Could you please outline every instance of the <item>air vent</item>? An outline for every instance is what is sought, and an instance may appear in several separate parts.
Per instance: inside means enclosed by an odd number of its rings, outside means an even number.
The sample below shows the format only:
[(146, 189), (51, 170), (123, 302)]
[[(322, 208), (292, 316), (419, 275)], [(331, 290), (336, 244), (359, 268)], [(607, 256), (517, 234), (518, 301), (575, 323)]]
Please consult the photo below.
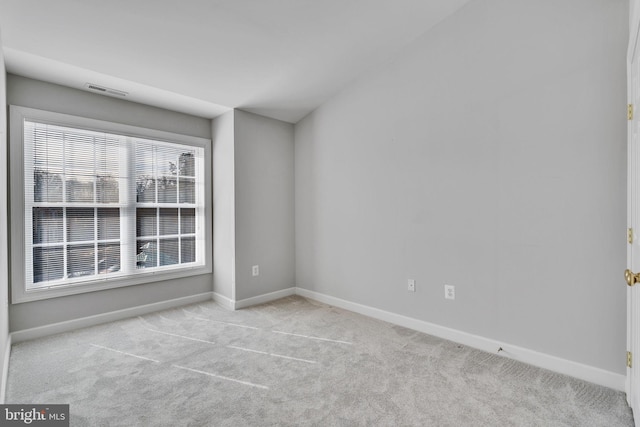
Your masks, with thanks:
[(117, 90), (90, 83), (86, 83), (85, 86), (87, 89), (98, 92), (117, 96), (124, 97), (128, 95), (128, 92)]

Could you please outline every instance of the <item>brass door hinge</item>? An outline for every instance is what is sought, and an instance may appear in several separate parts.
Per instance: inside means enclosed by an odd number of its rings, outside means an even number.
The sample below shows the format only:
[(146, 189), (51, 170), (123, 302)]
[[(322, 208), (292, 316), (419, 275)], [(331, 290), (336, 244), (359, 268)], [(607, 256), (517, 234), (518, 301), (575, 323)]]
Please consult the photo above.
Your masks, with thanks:
[(638, 283), (640, 283), (640, 273), (633, 273), (630, 269), (626, 269), (624, 273), (625, 279), (628, 286), (631, 287), (635, 286)]
[(632, 244), (634, 240), (634, 233), (633, 228), (628, 228), (627, 235), (627, 240), (629, 244)]
[(628, 104), (628, 120), (633, 120), (634, 112), (634, 108), (633, 104)]
[(632, 353), (628, 351), (627, 352), (627, 366), (628, 368), (632, 368)]

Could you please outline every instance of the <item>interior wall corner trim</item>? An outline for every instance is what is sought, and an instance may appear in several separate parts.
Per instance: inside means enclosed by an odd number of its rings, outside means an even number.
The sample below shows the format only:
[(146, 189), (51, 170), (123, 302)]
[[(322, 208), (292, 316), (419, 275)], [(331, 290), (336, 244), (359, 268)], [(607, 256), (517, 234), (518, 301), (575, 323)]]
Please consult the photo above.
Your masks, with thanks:
[(233, 299), (223, 296), (223, 295), (216, 292), (213, 292), (212, 298), (214, 302), (226, 309), (231, 310), (235, 310), (235, 302)]

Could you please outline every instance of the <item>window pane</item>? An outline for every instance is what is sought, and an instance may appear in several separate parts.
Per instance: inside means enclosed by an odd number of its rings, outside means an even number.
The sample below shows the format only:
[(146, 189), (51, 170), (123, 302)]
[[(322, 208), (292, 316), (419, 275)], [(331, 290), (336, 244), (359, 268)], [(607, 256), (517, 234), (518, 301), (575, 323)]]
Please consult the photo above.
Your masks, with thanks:
[[(25, 139), (31, 139), (33, 143), (33, 162), (35, 169), (50, 170), (62, 170), (64, 163), (64, 135), (62, 131), (54, 126), (43, 124), (29, 122), (25, 122)], [(33, 133), (28, 133), (29, 128), (33, 129)]]
[(122, 160), (118, 155), (125, 138), (120, 136), (110, 135), (104, 135), (104, 138), (97, 139), (95, 146), (96, 169), (99, 174), (112, 174), (119, 170)]
[(157, 227), (156, 229), (157, 222), (156, 218), (157, 210), (154, 208), (140, 208), (136, 210), (136, 230), (137, 228), (136, 237), (147, 236), (153, 236), (157, 235)]
[(119, 202), (119, 184), (117, 178), (107, 174), (96, 176), (96, 192), (97, 202), (102, 203), (115, 203)]
[(63, 241), (63, 208), (33, 208), (33, 243), (37, 244), (44, 243), (58, 243)]
[(195, 179), (180, 178), (180, 203), (195, 203)]
[(193, 152), (186, 152), (180, 154), (179, 159), (179, 175), (184, 176), (195, 177), (195, 156)]
[(188, 238), (183, 238), (181, 242), (181, 263), (195, 262), (196, 249), (195, 248), (195, 238), (190, 237)]
[(157, 146), (155, 147), (156, 175), (157, 176), (177, 175), (178, 161), (178, 154), (177, 150), (169, 147), (163, 146)]
[(70, 278), (91, 275), (95, 274), (95, 270), (94, 245), (70, 245), (67, 249), (67, 273)]
[(179, 263), (179, 248), (178, 239), (164, 239), (160, 241), (159, 260), (161, 266), (177, 264)]
[(155, 203), (156, 197), (156, 192), (155, 179), (148, 177), (144, 176), (142, 177), (138, 177), (136, 181), (137, 197), (137, 202), (142, 203)]
[(138, 268), (142, 268), (157, 267), (157, 246), (155, 240), (138, 240), (137, 243), (136, 260), (136, 264)]
[(56, 173), (43, 169), (36, 169), (34, 171), (34, 202), (62, 202), (63, 193), (62, 188), (62, 173)]
[(71, 169), (82, 170), (88, 172), (92, 172), (95, 170), (94, 159), (94, 150), (93, 137), (89, 135), (83, 134), (81, 130), (76, 130), (70, 129), (70, 132), (65, 132), (65, 138), (64, 142), (65, 146), (65, 155), (64, 159), (66, 169)]
[(155, 176), (154, 164), (155, 160), (154, 145), (148, 142), (142, 142), (142, 140), (137, 140), (135, 144), (135, 167), (137, 176)]
[(91, 241), (95, 240), (95, 233), (94, 212), (94, 208), (67, 208), (67, 231), (68, 241), (72, 242), (76, 241)]
[(67, 177), (66, 188), (66, 197), (68, 202), (94, 202), (94, 177), (89, 175), (72, 175)]
[(116, 243), (111, 244), (98, 244), (98, 274), (105, 274), (120, 271), (120, 245)]
[(160, 227), (159, 235), (171, 235), (178, 234), (178, 209), (160, 209), (159, 225)]
[(165, 177), (167, 176), (158, 178), (158, 203), (177, 203), (177, 181), (175, 177)]
[(98, 240), (119, 239), (120, 235), (120, 211), (116, 208), (98, 209)]
[(62, 247), (49, 247), (45, 248), (37, 247), (33, 249), (33, 283), (62, 279), (64, 275), (63, 258), (63, 251)]
[(195, 209), (183, 208), (180, 210), (181, 222), (181, 233), (184, 234), (195, 233)]

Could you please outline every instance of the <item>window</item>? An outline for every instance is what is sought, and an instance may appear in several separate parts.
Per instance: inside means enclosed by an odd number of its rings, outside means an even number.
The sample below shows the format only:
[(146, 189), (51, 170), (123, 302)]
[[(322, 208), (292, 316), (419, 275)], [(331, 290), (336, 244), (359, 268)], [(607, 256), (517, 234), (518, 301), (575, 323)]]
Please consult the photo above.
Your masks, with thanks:
[(204, 167), (210, 154), (208, 140), (98, 121), (19, 107), (11, 107), (12, 189), (17, 189), (12, 180), (20, 181), (22, 200), (15, 207), (17, 196), (12, 198), (12, 218), (25, 218), (18, 228), (12, 219), (12, 240), (18, 236), (23, 245), (21, 252), (12, 250), (12, 266), (20, 265), (19, 272), (21, 287), (13, 290), (14, 302), (24, 301), (209, 272), (211, 255), (210, 232), (210, 175)]

